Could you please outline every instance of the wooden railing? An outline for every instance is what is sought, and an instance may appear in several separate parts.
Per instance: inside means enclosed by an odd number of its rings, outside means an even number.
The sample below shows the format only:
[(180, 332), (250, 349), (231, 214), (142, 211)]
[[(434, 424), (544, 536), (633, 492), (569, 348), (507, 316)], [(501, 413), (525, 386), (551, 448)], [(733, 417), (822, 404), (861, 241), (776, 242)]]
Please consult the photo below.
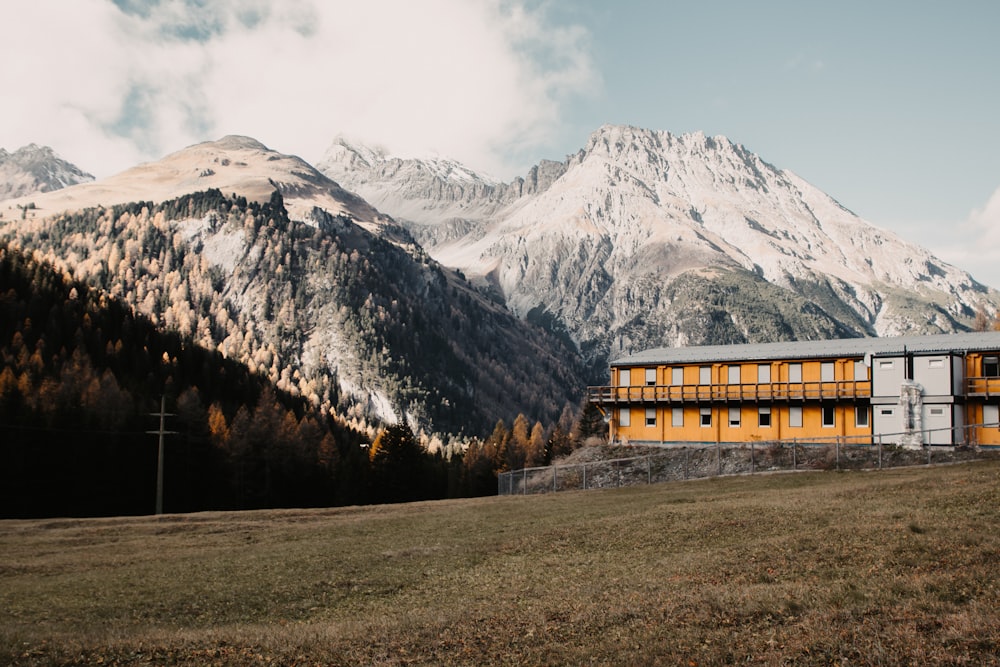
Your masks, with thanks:
[(1000, 396), (1000, 377), (970, 377), (966, 379), (966, 396), (972, 396), (983, 397)]
[[(588, 402), (600, 404), (665, 403), (690, 403), (732, 401), (754, 402), (796, 400), (825, 400), (871, 398), (871, 382), (867, 380), (859, 381), (845, 381), (750, 384), (675, 385), (637, 385), (624, 387), (608, 386), (588, 386)], [(996, 388), (1000, 392), (1000, 382)]]

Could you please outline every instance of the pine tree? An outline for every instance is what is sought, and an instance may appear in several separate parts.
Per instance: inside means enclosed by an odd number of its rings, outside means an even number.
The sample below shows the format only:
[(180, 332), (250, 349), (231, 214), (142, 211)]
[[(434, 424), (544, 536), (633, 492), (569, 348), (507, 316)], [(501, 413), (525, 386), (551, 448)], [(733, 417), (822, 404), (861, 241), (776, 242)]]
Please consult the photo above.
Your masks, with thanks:
[(417, 499), (420, 486), (419, 476), (423, 451), (409, 426), (405, 423), (389, 426), (380, 432), (369, 450), (369, 457), (372, 469), (374, 487), (373, 497), (383, 502), (403, 502)]

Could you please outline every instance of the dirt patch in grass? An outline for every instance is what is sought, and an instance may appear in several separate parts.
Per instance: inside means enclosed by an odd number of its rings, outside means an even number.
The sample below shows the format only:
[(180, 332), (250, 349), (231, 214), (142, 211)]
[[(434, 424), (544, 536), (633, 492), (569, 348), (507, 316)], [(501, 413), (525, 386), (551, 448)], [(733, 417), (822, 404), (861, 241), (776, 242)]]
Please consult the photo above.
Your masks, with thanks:
[(1000, 598), (996, 573), (1000, 560), (1000, 465), (992, 462), (917, 469), (726, 478), (609, 490), (329, 510), (248, 512), (117, 519), (0, 522), (0, 663), (16, 665), (112, 664), (247, 665), (282, 664), (384, 665), (485, 664), (996, 664), (1000, 643)]

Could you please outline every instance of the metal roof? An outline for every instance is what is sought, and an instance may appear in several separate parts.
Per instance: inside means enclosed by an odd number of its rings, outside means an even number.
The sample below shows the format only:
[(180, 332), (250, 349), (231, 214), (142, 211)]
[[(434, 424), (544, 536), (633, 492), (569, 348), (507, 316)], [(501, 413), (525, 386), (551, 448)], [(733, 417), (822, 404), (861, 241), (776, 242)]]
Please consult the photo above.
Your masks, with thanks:
[(794, 341), (752, 344), (715, 345), (650, 349), (611, 361), (611, 367), (738, 361), (760, 361), (794, 359), (831, 359), (849, 357), (862, 357), (867, 353), (877, 356), (897, 355), (906, 352), (925, 354), (958, 353), (977, 351), (1000, 351), (1000, 331), (875, 338), (874, 337), (808, 341)]

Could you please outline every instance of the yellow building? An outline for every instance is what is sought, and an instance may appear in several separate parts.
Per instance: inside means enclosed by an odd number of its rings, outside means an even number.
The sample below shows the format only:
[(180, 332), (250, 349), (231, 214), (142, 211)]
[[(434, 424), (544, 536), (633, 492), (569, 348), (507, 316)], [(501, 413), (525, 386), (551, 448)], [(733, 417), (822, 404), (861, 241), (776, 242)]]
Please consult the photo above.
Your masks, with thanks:
[(963, 444), (1000, 445), (1000, 332), (937, 335), (650, 349), (612, 362), (610, 385), (588, 388), (589, 401), (599, 407), (607, 420), (612, 440), (636, 443), (742, 443), (754, 441), (831, 440), (837, 437), (856, 442), (872, 442), (874, 438), (910, 446)]

